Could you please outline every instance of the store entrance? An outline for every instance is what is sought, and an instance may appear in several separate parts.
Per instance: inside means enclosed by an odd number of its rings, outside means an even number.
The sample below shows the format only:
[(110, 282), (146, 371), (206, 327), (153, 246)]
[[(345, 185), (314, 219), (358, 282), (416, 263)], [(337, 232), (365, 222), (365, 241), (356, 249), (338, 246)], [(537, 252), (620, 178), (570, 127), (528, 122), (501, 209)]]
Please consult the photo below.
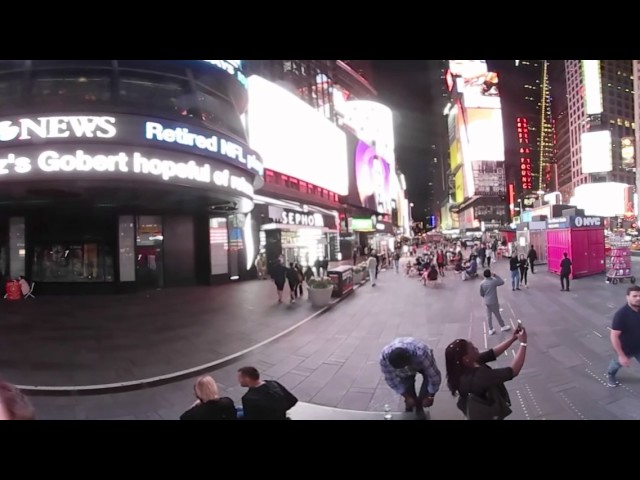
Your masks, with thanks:
[(312, 229), (304, 230), (300, 229), (295, 231), (282, 231), (281, 241), (282, 243), (282, 253), (287, 264), (298, 262), (304, 267), (309, 266), (313, 266), (317, 259), (327, 258), (327, 240), (326, 235), (319, 229)]

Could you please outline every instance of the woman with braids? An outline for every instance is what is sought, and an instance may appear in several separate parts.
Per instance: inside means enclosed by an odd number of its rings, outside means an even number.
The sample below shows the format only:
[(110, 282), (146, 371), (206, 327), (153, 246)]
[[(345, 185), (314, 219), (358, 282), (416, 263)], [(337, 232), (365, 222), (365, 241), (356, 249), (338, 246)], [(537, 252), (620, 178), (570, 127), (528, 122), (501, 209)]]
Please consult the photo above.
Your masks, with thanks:
[[(466, 417), (471, 416), (468, 406), (469, 398), (476, 397), (488, 402), (490, 396), (499, 397), (505, 407), (503, 413), (493, 418), (502, 420), (511, 413), (509, 408), (510, 400), (504, 383), (511, 380), (519, 374), (524, 364), (527, 344), (527, 334), (524, 328), (518, 327), (510, 338), (492, 349), (482, 353), (470, 341), (463, 339), (456, 340), (447, 347), (445, 353), (448, 386), (453, 395), (459, 395), (457, 405)], [(510, 367), (492, 369), (486, 364), (494, 361), (508, 349), (516, 340), (520, 341), (519, 349)], [(467, 418), (473, 420), (477, 418)]]

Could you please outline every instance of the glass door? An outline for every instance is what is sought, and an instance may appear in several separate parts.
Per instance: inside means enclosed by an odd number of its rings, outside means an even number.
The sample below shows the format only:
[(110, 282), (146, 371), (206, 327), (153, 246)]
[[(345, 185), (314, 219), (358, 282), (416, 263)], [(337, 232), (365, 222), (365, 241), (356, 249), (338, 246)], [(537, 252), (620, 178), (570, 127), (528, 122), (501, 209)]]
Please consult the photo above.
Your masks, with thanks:
[(163, 241), (162, 216), (138, 216), (137, 221), (136, 254), (136, 280), (141, 286), (149, 288), (163, 288), (164, 284), (163, 267)]

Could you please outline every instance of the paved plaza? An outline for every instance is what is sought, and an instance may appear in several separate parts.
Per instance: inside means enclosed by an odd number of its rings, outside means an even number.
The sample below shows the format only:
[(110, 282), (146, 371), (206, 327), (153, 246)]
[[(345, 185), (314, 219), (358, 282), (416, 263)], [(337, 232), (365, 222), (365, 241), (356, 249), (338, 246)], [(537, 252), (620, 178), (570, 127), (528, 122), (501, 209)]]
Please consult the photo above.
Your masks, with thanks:
[[(399, 412), (402, 401), (383, 383), (377, 360), (383, 346), (397, 336), (413, 336), (423, 339), (433, 348), (444, 378), (444, 349), (454, 338), (470, 338), (482, 349), (499, 343), (508, 333), (487, 336), (483, 304), (478, 293), (479, 280), (464, 282), (450, 273), (438, 288), (425, 288), (417, 280), (389, 271), (381, 273), (377, 287), (366, 284), (345, 300), (286, 335), (238, 359), (211, 370), (225, 394), (238, 402), (245, 390), (237, 385), (236, 371), (240, 366), (255, 365), (265, 377), (277, 379), (293, 391), (301, 403), (292, 416), (298, 418), (343, 418), (365, 418), (382, 419), (385, 403)], [(531, 275), (529, 289), (513, 292), (508, 284), (499, 288), (504, 318), (514, 324), (520, 318), (529, 331), (527, 362), (519, 377), (507, 385), (513, 402), (511, 419), (636, 419), (640, 417), (640, 365), (619, 372), (620, 388), (606, 388), (605, 370), (612, 354), (608, 336), (612, 313), (624, 302), (626, 285), (606, 285), (602, 276), (575, 280), (570, 293), (560, 291), (559, 277), (546, 273), (541, 265), (537, 274)], [(91, 346), (101, 340), (89, 337), (88, 333), (107, 335), (129, 345), (135, 341), (124, 336), (136, 330), (135, 348), (140, 359), (149, 354), (149, 373), (169, 372), (177, 367), (186, 368), (268, 338), (314, 312), (306, 302), (294, 306), (273, 304), (272, 284), (260, 281), (210, 288), (210, 304), (195, 306), (196, 299), (178, 303), (179, 294), (168, 291), (150, 293), (149, 305), (159, 296), (175, 296), (175, 304), (166, 302), (166, 311), (144, 321), (151, 330), (125, 328), (145, 311), (144, 300), (119, 299), (129, 307), (114, 317), (112, 332), (107, 329), (108, 323), (101, 319), (100, 328), (92, 327), (93, 318), (74, 313), (67, 332), (50, 326), (45, 334), (34, 331), (34, 323), (20, 324), (20, 314), (12, 304), (8, 322), (2, 319), (0, 369), (12, 382), (30, 376), (56, 384), (56, 361), (51, 362), (48, 377), (30, 364), (24, 375), (18, 356), (7, 366), (8, 351), (33, 352), (32, 335), (43, 349), (48, 337), (56, 355), (74, 358), (65, 348), (73, 345), (83, 362), (82, 384), (108, 382), (106, 359), (117, 358), (116, 354), (99, 358), (88, 357)], [(94, 395), (56, 396), (33, 396), (40, 419), (175, 419), (193, 403), (193, 377), (170, 383), (123, 392)], [(429, 415), (434, 419), (462, 419), (444, 382)], [(48, 307), (56, 301), (42, 297), (27, 308), (48, 308), (36, 325), (46, 325), (49, 315)], [(55, 318), (60, 318), (62, 310), (78, 311), (72, 302), (79, 302), (88, 310), (90, 301), (81, 297), (60, 305)], [(188, 356), (194, 345), (203, 346), (210, 341), (212, 355)], [(509, 365), (515, 353), (510, 349), (498, 362), (499, 367)], [(507, 282), (507, 261), (500, 261), (495, 269)], [(179, 332), (179, 350), (169, 346), (173, 332)], [(168, 317), (181, 318), (190, 328), (181, 329)], [(94, 309), (102, 310), (112, 297), (105, 297)], [(207, 322), (194, 322), (196, 310)], [(245, 342), (237, 326), (251, 339)], [(377, 413), (352, 414), (343, 410)], [(215, 304), (217, 314), (207, 310)], [(96, 317), (107, 319), (105, 311)]]

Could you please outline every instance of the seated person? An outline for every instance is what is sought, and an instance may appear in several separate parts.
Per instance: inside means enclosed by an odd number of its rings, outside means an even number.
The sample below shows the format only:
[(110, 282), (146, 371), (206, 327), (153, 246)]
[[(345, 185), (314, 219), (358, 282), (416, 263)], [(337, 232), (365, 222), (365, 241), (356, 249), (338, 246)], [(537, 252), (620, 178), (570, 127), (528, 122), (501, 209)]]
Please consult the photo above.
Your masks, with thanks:
[(426, 286), (427, 281), (428, 282), (436, 282), (438, 279), (438, 272), (437, 268), (435, 264), (432, 264), (429, 269), (423, 276), (423, 281)]
[(464, 267), (462, 263), (462, 259), (458, 257), (456, 260), (455, 264), (454, 269), (456, 272), (462, 272), (464, 269)]
[(473, 277), (477, 276), (477, 262), (475, 256), (472, 256), (468, 265), (466, 269), (462, 273), (462, 277), (463, 281)]
[(181, 415), (180, 420), (237, 420), (237, 412), (233, 401), (227, 397), (220, 397), (217, 384), (211, 376), (204, 376), (197, 379), (194, 390), (196, 401), (191, 408)]

